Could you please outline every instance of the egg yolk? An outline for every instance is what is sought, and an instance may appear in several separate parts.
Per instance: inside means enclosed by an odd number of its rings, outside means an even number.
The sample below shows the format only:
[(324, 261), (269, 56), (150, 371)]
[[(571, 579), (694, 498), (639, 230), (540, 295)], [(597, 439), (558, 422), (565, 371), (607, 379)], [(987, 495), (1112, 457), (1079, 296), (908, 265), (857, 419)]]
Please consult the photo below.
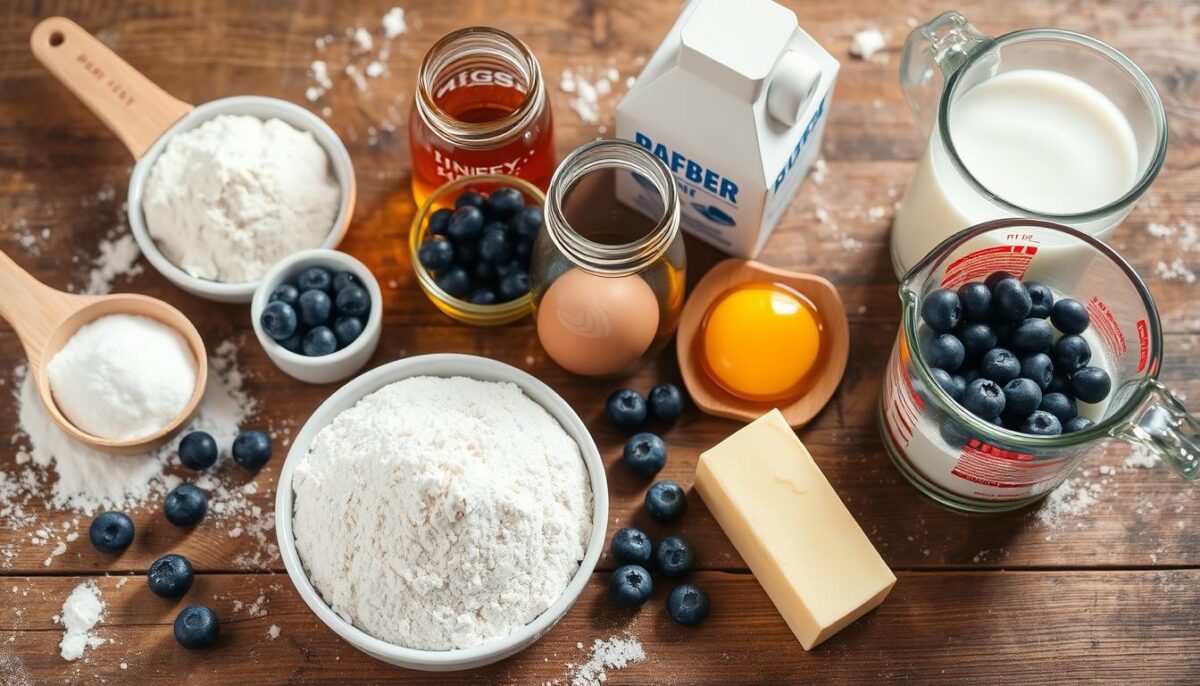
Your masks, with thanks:
[(720, 296), (711, 307), (703, 323), (701, 360), (706, 371), (713, 380), (730, 393), (749, 400), (768, 400), (781, 399), (793, 394), (817, 361), (821, 346), (821, 328), (812, 305), (802, 296), (789, 288), (776, 284), (761, 283), (740, 286)]

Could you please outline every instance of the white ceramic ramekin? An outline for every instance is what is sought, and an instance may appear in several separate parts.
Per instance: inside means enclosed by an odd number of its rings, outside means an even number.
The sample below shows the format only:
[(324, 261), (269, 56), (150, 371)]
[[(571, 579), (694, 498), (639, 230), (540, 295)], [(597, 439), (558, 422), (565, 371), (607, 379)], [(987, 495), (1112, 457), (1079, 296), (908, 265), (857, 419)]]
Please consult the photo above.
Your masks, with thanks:
[[(604, 543), (608, 513), (608, 495), (604, 465), (594, 442), (582, 421), (562, 397), (536, 378), (507, 364), (477, 356), (452, 354), (434, 354), (407, 358), (371, 370), (343, 386), (318, 408), (295, 437), (283, 466), (277, 489), (275, 514), (278, 543), (288, 575), (304, 600), (319, 619), (350, 644), (377, 659), (397, 666), (428, 671), (449, 671), (475, 668), (499, 661), (529, 646), (550, 630), (577, 600), (595, 568)], [(293, 503), (292, 479), (296, 467), (306, 454), (315, 436), (340, 413), (352, 406), (361, 398), (393, 382), (413, 376), (462, 376), (487, 381), (511, 382), (519, 386), (527, 396), (546, 409), (578, 444), (588, 472), (593, 496), (593, 523), (587, 550), (578, 570), (560, 597), (546, 611), (520, 630), (509, 636), (492, 640), (471, 649), (440, 651), (420, 650), (398, 646), (370, 636), (336, 614), (325, 602), (307, 577), (296, 549), (292, 527)]]
[[(381, 336), (382, 294), (376, 278), (364, 264), (348, 254), (329, 249), (312, 249), (296, 253), (282, 260), (272, 267), (256, 285), (250, 309), (253, 329), (258, 340), (274, 364), (289, 376), (306, 383), (321, 384), (343, 380), (357, 373), (372, 357)], [(370, 296), (371, 306), (362, 334), (347, 347), (325, 356), (311, 357), (289, 351), (265, 333), (261, 325), (260, 316), (274, 290), (285, 281), (294, 281), (303, 270), (312, 266), (322, 266), (334, 272), (349, 271), (356, 275)]]

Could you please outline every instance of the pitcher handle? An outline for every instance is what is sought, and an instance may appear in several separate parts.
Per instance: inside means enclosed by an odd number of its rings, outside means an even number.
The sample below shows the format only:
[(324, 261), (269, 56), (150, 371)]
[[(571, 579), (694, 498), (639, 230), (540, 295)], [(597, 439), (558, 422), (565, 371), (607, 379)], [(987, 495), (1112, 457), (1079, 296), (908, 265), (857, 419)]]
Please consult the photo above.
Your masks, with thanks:
[(952, 11), (944, 13), (913, 30), (906, 39), (900, 62), (900, 84), (919, 128), (926, 138), (930, 137), (936, 123), (939, 102), (947, 79), (962, 66), (969, 56), (991, 44), (994, 40), (977, 29), (961, 14)]
[(1151, 395), (1135, 420), (1120, 433), (1122, 438), (1151, 447), (1169, 467), (1183, 478), (1190, 480), (1200, 476), (1200, 423), (1189, 413), (1172, 393), (1157, 380), (1150, 381)]

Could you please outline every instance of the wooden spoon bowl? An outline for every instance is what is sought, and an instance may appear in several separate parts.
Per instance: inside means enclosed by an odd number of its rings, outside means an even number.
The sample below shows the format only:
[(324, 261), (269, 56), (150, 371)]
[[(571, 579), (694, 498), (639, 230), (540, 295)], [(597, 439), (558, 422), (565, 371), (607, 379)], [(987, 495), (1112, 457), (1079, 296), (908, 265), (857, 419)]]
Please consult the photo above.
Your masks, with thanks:
[[(684, 382), (695, 404), (703, 411), (712, 415), (750, 421), (778, 406), (790, 426), (799, 427), (809, 422), (829, 401), (841, 380), (848, 360), (849, 328), (844, 306), (835, 288), (828, 280), (815, 275), (785, 271), (750, 260), (727, 259), (714, 266), (694, 288), (683, 309), (677, 336), (677, 358)], [(816, 308), (823, 330), (823, 344), (825, 348), (820, 367), (805, 392), (790, 401), (750, 401), (731, 394), (710, 378), (700, 362), (699, 347), (701, 328), (705, 316), (715, 299), (737, 285), (752, 282), (776, 283), (789, 287), (809, 299)]]
[[(96, 451), (113, 454), (133, 454), (146, 452), (164, 444), (194, 416), (205, 390), (207, 381), (207, 354), (203, 341), (195, 327), (179, 310), (158, 299), (138, 294), (117, 294), (101, 296), (85, 296), (67, 293), (45, 286), (23, 270), (6, 255), (0, 252), (0, 314), (12, 325), (26, 352), (33, 383), (50, 417), (71, 439)], [(186, 341), (196, 360), (196, 386), (183, 411), (168, 424), (152, 434), (133, 439), (117, 440), (92, 435), (79, 429), (59, 410), (50, 387), (47, 367), (51, 359), (81, 327), (101, 317), (112, 314), (140, 315), (156, 320), (178, 332)], [(94, 402), (111, 402), (106, 398), (96, 398)]]

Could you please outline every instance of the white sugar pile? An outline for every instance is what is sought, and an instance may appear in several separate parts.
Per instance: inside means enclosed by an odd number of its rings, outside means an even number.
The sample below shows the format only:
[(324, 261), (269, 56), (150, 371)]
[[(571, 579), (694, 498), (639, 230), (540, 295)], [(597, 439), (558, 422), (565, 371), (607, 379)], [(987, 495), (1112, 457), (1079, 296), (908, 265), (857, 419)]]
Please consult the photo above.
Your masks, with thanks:
[(628, 635), (624, 637), (614, 636), (604, 641), (596, 639), (590, 649), (588, 660), (582, 664), (568, 666), (571, 677), (571, 686), (600, 686), (608, 681), (608, 670), (622, 669), (633, 663), (644, 661), (647, 656), (640, 641), (635, 637)]
[(105, 643), (104, 639), (93, 634), (92, 630), (96, 624), (103, 620), (104, 607), (99, 590), (94, 582), (88, 581), (78, 585), (64, 602), (61, 613), (53, 618), (54, 622), (64, 627), (63, 637), (60, 642), (60, 655), (64, 660), (71, 661), (79, 659), (87, 649), (94, 649)]

